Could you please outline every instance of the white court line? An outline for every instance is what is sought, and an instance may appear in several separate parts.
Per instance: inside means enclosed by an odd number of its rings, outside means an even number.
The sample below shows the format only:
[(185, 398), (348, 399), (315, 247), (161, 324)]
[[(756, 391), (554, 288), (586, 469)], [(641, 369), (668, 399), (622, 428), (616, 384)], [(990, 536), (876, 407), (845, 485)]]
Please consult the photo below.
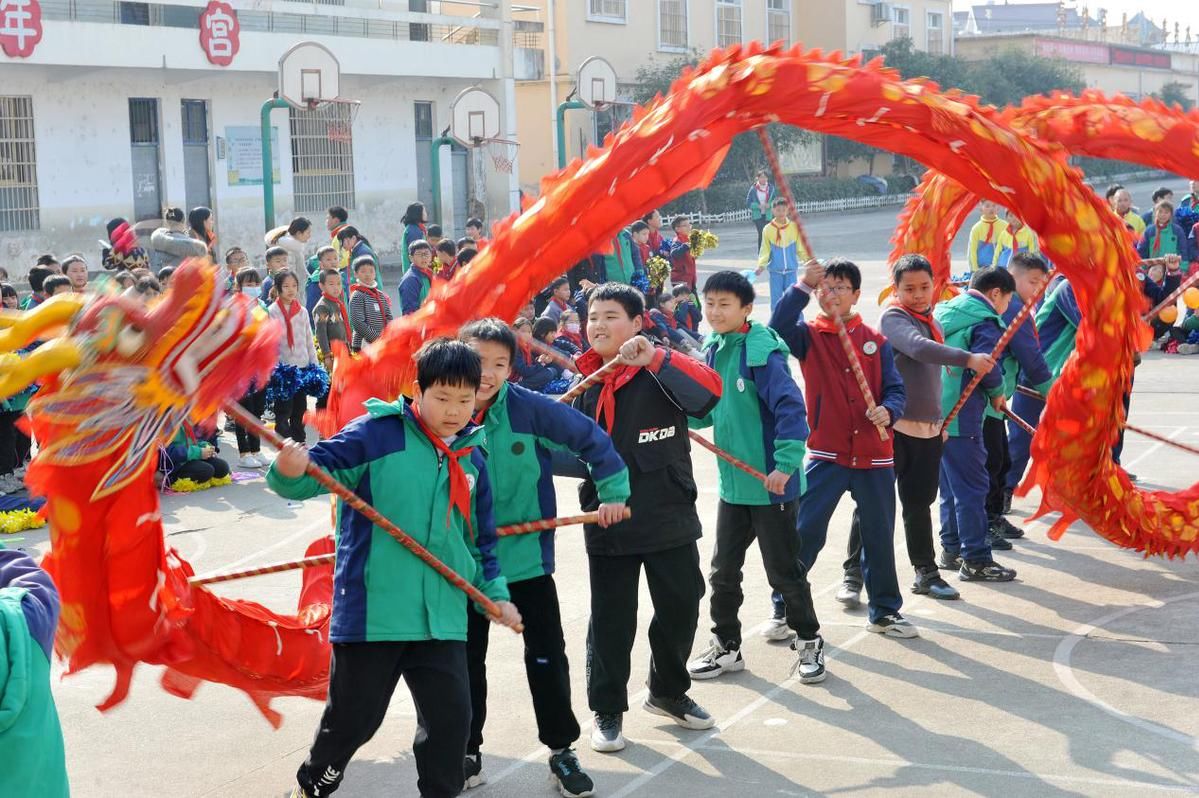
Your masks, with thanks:
[(1061, 642), (1055, 651), (1053, 660), (1054, 670), (1062, 684), (1076, 697), (1095, 706), (1108, 714), (1143, 730), (1189, 746), (1194, 751), (1199, 752), (1199, 739), (1123, 711), (1101, 700), (1079, 682), (1070, 663), (1072, 653), (1077, 644), (1085, 639), (1093, 632), (1116, 620), (1135, 613), (1152, 609), (1159, 609), (1170, 603), (1199, 598), (1199, 592), (1193, 592), (1153, 603), (1124, 608), (1106, 615), (1091, 623), (1080, 626)]
[[(549, 752), (543, 744), (530, 751), (524, 756), (514, 761), (498, 773), (494, 778), (488, 777), (487, 785), (494, 785), (509, 777), (525, 766), (543, 758)], [(630, 707), (641, 704), (648, 695), (648, 688), (644, 688), (628, 698)], [(830, 592), (841, 585), (843, 580), (839, 579), (817, 592), (813, 594), (813, 600)], [(756, 638), (767, 624), (763, 622), (743, 634), (744, 639)], [(593, 717), (580, 725), (580, 740), (589, 734), (594, 721)]]
[(1104, 778), (1071, 776), (1016, 770), (913, 762), (905, 759), (892, 757), (863, 757), (827, 754), (807, 754), (799, 752), (740, 748), (734, 750), (721, 746), (696, 746), (699, 751), (715, 753), (730, 753), (759, 758), (772, 758), (796, 761), (830, 762), (869, 766), (873, 765), (897, 768), (911, 768), (977, 775), (988, 775), (1101, 786), (1110, 786), (1195, 794), (1199, 788), (1183, 785), (1166, 785), (1150, 782)]
[[(1153, 454), (1165, 445), (1163, 442), (1156, 442), (1146, 450), (1130, 461), (1121, 464), (1125, 471), (1130, 467), (1135, 465), (1147, 457)], [(1168, 434), (1166, 437), (1171, 440), (1175, 438), (1187, 429), (1186, 425), (1178, 428), (1173, 432)]]

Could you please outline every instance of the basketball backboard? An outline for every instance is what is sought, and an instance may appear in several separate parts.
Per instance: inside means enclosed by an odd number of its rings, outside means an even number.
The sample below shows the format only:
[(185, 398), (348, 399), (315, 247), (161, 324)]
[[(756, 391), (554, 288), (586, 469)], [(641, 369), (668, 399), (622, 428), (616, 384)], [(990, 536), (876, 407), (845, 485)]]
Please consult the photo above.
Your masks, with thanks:
[(489, 92), (477, 87), (471, 87), (461, 92), (451, 104), (451, 119), (450, 134), (463, 145), (469, 147), (479, 146), (485, 139), (494, 139), (500, 136), (501, 123), (499, 102)]
[(324, 102), (336, 99), (340, 96), (340, 67), (337, 59), (332, 52), (322, 45), (314, 42), (300, 42), (287, 50), (279, 60), (279, 85), (278, 96), (296, 109), (309, 109)]
[(581, 102), (593, 109), (614, 103), (616, 99), (617, 78), (615, 68), (605, 59), (598, 56), (592, 56), (583, 61), (578, 70), (576, 87), (578, 96)]

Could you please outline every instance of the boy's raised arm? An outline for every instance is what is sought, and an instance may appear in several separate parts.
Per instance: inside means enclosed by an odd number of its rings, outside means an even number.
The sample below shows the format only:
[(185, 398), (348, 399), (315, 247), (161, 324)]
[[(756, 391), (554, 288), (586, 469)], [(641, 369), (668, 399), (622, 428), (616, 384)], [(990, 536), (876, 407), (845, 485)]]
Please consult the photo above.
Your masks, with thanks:
[(686, 356), (675, 357), (668, 350), (656, 348), (652, 361), (646, 368), (657, 380), (659, 384), (687, 415), (697, 418), (707, 415), (719, 400), (722, 392), (722, 383), (719, 374), (706, 365)]
[(810, 300), (812, 288), (802, 281), (785, 290), (772, 314), (769, 326), (777, 332), (788, 345), (793, 356), (800, 360), (804, 360), (810, 341), (810, 334), (802, 314)]

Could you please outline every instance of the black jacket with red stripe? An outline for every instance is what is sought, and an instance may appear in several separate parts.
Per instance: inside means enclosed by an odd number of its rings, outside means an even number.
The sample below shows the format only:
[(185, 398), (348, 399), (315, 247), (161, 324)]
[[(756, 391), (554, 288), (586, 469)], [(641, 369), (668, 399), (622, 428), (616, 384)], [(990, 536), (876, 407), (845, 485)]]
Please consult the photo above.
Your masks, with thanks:
[[(695, 505), (698, 493), (693, 475), (687, 417), (701, 418), (710, 412), (720, 398), (722, 387), (719, 375), (702, 363), (657, 347), (652, 363), (646, 367), (617, 367), (613, 374), (615, 418), (599, 418), (629, 470), (631, 493), (628, 503), (632, 518), (603, 530), (595, 524), (585, 526), (587, 552), (592, 555), (641, 554), (678, 547), (696, 540), (703, 534)], [(590, 418), (597, 418), (603, 383), (589, 388), (573, 404)], [(599, 504), (595, 483), (588, 477), (579, 486), (580, 503), (585, 511), (594, 511)], [(602, 359), (593, 349), (580, 356), (575, 362), (583, 376), (592, 373), (602, 365)]]

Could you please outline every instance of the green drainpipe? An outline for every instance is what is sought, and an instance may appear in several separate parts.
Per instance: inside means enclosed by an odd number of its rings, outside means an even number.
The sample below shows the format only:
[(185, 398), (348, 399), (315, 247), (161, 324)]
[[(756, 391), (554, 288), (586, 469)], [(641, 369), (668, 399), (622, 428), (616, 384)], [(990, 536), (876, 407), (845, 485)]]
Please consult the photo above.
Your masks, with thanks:
[(263, 103), (261, 110), (261, 142), (265, 231), (269, 232), (275, 226), (274, 195), (272, 158), (271, 129), (270, 118), (272, 110), (288, 107), (288, 102), (278, 98), (273, 98)]
[(576, 100), (568, 100), (559, 104), (557, 109), (556, 128), (557, 147), (558, 157), (558, 168), (563, 169), (567, 165), (565, 126), (565, 114), (567, 110), (583, 109), (587, 107), (583, 102)]

